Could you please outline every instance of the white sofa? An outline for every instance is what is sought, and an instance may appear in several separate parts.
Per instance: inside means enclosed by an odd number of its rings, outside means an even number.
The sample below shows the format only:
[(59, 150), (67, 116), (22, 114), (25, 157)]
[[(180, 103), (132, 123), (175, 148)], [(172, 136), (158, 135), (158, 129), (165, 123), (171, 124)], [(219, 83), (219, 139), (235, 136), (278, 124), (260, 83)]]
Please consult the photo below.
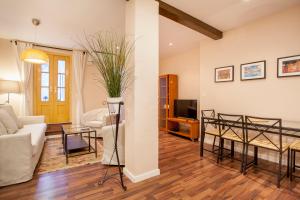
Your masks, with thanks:
[(106, 121), (106, 117), (109, 116), (109, 112), (108, 108), (100, 108), (98, 109), (92, 110), (87, 112), (83, 114), (82, 119), (82, 124), (85, 126), (91, 127), (95, 129), (97, 133), (97, 137), (102, 137), (102, 133), (101, 130), (104, 125), (105, 127)]
[[(112, 158), (112, 155), (114, 151), (115, 131), (116, 126), (114, 125), (107, 125), (109, 126), (104, 126), (101, 131), (102, 132), (103, 142), (103, 156), (101, 162), (106, 165), (110, 164), (111, 165), (117, 165), (117, 158), (115, 152)], [(120, 163), (121, 165), (125, 165), (125, 122), (124, 120), (119, 124), (118, 141), (118, 152)]]
[(36, 166), (39, 160), (41, 153), (43, 149), (45, 138), (46, 125), (44, 122), (44, 116), (28, 116), (24, 117), (20, 117), (19, 120), (24, 126), (15, 133), (13, 134), (1, 135), (0, 138), (0, 186), (4, 186), (12, 184), (24, 182), (32, 179), (33, 174)]

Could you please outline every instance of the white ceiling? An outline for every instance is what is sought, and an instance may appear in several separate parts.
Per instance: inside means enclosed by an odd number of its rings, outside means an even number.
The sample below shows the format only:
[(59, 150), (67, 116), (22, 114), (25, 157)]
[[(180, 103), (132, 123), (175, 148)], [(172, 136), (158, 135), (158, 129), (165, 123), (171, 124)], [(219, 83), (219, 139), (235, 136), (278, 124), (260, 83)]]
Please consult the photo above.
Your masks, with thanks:
[[(202, 39), (207, 38), (207, 37), (182, 25), (177, 23), (162, 16), (160, 16), (159, 21), (159, 25), (160, 33), (159, 37), (160, 39), (159, 43), (160, 49), (160, 58), (165, 58), (179, 53), (193, 48), (199, 47), (200, 45), (199, 41)], [(168, 44), (170, 43), (174, 44), (171, 46)]]
[[(35, 40), (34, 34), (35, 30), (30, 20), (35, 17), (41, 19), (41, 24), (38, 28), (37, 33), (37, 42), (52, 45), (72, 48), (77, 46), (78, 38), (82, 37), (84, 33), (93, 33), (102, 30), (107, 30), (124, 31), (125, 25), (125, 0), (0, 0), (0, 38), (19, 39), (33, 41)], [(227, 31), (231, 29), (242, 25), (248, 22), (284, 9), (293, 5), (300, 3), (300, 0), (162, 0), (223, 31)], [(200, 40), (207, 37), (172, 21), (160, 16), (160, 54), (161, 58), (166, 57), (197, 46)], [(174, 46), (168, 46), (171, 41)]]
[(30, 20), (35, 17), (41, 19), (41, 24), (37, 30), (37, 42), (47, 44), (71, 48), (77, 46), (78, 40), (84, 36), (84, 33), (92, 33), (103, 30), (125, 31), (125, 0), (0, 0), (0, 38), (14, 38), (24, 40), (34, 41), (35, 29)]
[[(280, 11), (297, 4), (300, 4), (300, 0), (161, 0), (195, 17), (224, 32), (265, 16), (267, 16)], [(207, 37), (203, 36), (203, 35), (181, 25), (173, 22), (162, 17), (160, 17), (160, 54), (161, 58), (167, 57), (184, 50), (194, 45), (195, 46), (198, 40), (198, 45), (200, 45), (200, 40)], [(173, 46), (168, 46), (169, 41), (173, 43)]]
[(287, 8), (293, 5), (300, 3), (300, 0), (187, 0), (162, 0), (165, 2), (195, 17), (223, 31), (226, 31), (244, 24), (248, 22), (271, 14)]

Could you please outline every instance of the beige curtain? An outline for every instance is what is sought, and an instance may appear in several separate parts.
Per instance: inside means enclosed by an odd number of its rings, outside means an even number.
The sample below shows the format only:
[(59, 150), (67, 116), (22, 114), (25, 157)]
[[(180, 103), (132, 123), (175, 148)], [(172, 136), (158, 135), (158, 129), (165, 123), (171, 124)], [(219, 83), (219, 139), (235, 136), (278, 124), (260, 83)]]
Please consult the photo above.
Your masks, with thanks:
[(72, 70), (73, 68), (73, 79), (75, 96), (74, 100), (72, 104), (74, 106), (73, 111), (73, 117), (72, 122), (76, 124), (80, 124), (82, 119), (82, 116), (84, 112), (84, 101), (83, 96), (84, 76), (85, 70), (87, 62), (87, 58), (88, 56), (85, 52), (73, 50), (72, 61), (73, 65)]
[(29, 48), (32, 48), (32, 44), (17, 41), (13, 41), (12, 43), (14, 50), (17, 63), (20, 80), (20, 88), (21, 94), (19, 113), (21, 116), (32, 115), (33, 113), (33, 92), (32, 71), (33, 65), (22, 61), (21, 59), (21, 55), (23, 51)]

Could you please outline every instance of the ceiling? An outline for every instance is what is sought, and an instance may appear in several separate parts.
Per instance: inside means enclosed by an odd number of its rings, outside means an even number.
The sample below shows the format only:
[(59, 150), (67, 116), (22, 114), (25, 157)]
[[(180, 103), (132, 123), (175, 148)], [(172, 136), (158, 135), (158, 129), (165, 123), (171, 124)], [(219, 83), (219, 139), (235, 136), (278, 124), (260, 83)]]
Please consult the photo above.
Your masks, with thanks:
[(187, 0), (162, 0), (165, 2), (195, 17), (222, 31), (227, 31), (231, 29), (242, 25), (250, 21), (257, 19), (261, 17), (266, 16), (279, 11), (300, 3), (300, 0)]
[(162, 16), (160, 16), (159, 21), (159, 30), (160, 28), (159, 34), (160, 42), (159, 40), (160, 52), (160, 58), (165, 58), (193, 48), (199, 47), (200, 45), (199, 41), (202, 39), (207, 38), (207, 37), (193, 30), (175, 22), (166, 18)]
[[(126, 1), (122, 0), (21, 0), (0, 0), (0, 38), (18, 39), (31, 41), (35, 41), (35, 30), (30, 20), (35, 17), (41, 19), (41, 24), (37, 30), (36, 42), (51, 45), (71, 48), (76, 47), (79, 40), (86, 33), (93, 33), (102, 30), (124, 31), (125, 27), (125, 7)], [(227, 31), (264, 16), (266, 16), (300, 3), (300, 0), (187, 0), (162, 0), (167, 3), (223, 31)], [(199, 41), (207, 37), (172, 21), (160, 16), (160, 57), (164, 58), (200, 45)], [(170, 47), (169, 43), (174, 43)]]
[[(300, 4), (300, 0), (161, 0), (195, 17), (224, 32), (260, 18), (280, 11), (297, 4)], [(162, 58), (170, 56), (182, 51), (184, 51), (194, 45), (195, 46), (198, 40), (198, 45), (200, 45), (200, 40), (207, 37), (190, 29), (166, 19), (160, 16), (160, 55)], [(173, 46), (168, 46), (169, 42), (173, 42)]]
[(31, 22), (31, 18), (38, 18), (41, 20), (41, 24), (38, 28), (36, 42), (46, 44), (71, 48), (77, 46), (78, 41), (83, 38), (85, 33), (92, 33), (103, 30), (125, 31), (125, 0), (0, 0), (0, 38), (6, 38), (33, 41), (35, 40), (35, 29)]

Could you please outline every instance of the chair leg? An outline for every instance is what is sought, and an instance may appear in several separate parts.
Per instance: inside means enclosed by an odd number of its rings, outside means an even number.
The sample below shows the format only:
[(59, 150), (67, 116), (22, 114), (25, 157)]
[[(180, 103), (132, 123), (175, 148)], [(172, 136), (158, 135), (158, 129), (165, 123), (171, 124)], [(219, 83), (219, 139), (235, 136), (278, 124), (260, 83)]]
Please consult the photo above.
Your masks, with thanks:
[(281, 175), (282, 161), (282, 152), (280, 152), (279, 155), (279, 167), (278, 171), (277, 184), (278, 189), (280, 187)]
[(204, 147), (205, 133), (204, 131), (201, 131), (200, 140), (200, 157), (203, 157)]
[(216, 136), (214, 136), (213, 144), (212, 151), (214, 153), (215, 146)]
[(233, 139), (231, 142), (231, 158), (234, 158), (234, 149), (235, 147)]
[(220, 138), (221, 140), (221, 149), (220, 160), (222, 161), (223, 160), (224, 146), (224, 139)]
[(248, 156), (248, 144), (245, 144), (245, 151), (244, 158), (245, 156), (244, 161), (244, 167), (243, 174), (245, 175), (247, 170)]
[(217, 162), (218, 164), (220, 160), (221, 148), (221, 144), (222, 140), (223, 139), (219, 138), (219, 145), (217, 157)]
[(290, 181), (292, 181), (293, 177), (293, 168), (294, 158), (295, 160), (293, 150), (290, 150), (290, 164), (289, 168), (290, 166), (289, 172), (290, 170)]
[(287, 154), (288, 152), (287, 163), (287, 177), (289, 177), (290, 173), (290, 168), (289, 170), (290, 166), (290, 149), (288, 149)]
[(242, 162), (241, 163), (241, 167), (240, 171), (242, 174), (244, 169), (245, 155), (245, 143), (243, 143), (243, 147), (241, 157)]
[(294, 156), (293, 163), (293, 172), (295, 172), (295, 167), (296, 169), (295, 165), (296, 151), (293, 151), (293, 158)]
[(258, 165), (258, 147), (256, 146), (254, 146), (254, 165)]

